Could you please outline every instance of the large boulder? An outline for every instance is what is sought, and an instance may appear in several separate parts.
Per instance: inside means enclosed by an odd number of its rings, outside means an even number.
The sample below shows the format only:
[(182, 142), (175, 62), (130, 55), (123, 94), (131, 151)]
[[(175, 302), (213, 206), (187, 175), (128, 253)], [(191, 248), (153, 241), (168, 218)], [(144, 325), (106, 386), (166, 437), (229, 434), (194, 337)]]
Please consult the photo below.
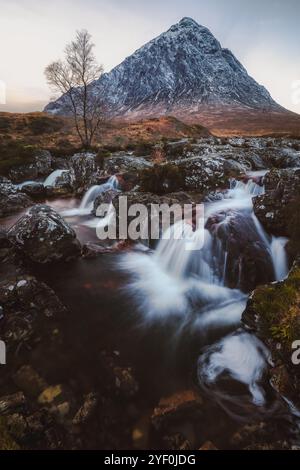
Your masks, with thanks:
[(76, 237), (76, 233), (64, 220), (61, 216), (48, 206), (44, 205), (37, 205), (31, 208), (29, 212), (18, 220), (8, 232), (9, 236), (17, 248), (22, 252), (23, 256), (34, 262), (43, 264), (55, 261), (68, 260), (77, 256), (80, 252), (80, 244)]
[(202, 193), (206, 193), (218, 188), (227, 187), (229, 178), (233, 176), (237, 176), (245, 172), (249, 168), (246, 164), (236, 161), (232, 158), (225, 158), (221, 155), (215, 154), (205, 154), (207, 155), (195, 156), (179, 160), (168, 164), (174, 166), (177, 170), (178, 176), (175, 180), (179, 182), (177, 188), (171, 187), (172, 183), (172, 174), (168, 182), (168, 174), (165, 179), (161, 178), (161, 187), (165, 186), (165, 192), (168, 192), (183, 189), (189, 191), (197, 191)]
[(35, 182), (28, 182), (20, 187), (20, 191), (35, 200), (40, 200), (45, 198), (46, 196), (46, 190), (45, 186), (41, 183)]
[(256, 285), (272, 281), (275, 276), (272, 260), (267, 246), (258, 231), (250, 212), (240, 213), (239, 211), (230, 210), (216, 214), (208, 219), (206, 227), (211, 233), (213, 237), (213, 242), (216, 246), (216, 254), (218, 251), (218, 243), (221, 243), (223, 253), (226, 253), (226, 265), (220, 268), (224, 270), (225, 284), (232, 288), (238, 288), (246, 292), (252, 291)]
[(50, 152), (46, 150), (37, 150), (33, 157), (34, 161), (28, 164), (22, 165), (11, 170), (9, 175), (12, 181), (16, 183), (20, 183), (27, 180), (33, 180), (39, 177), (44, 177), (50, 174), (52, 170), (51, 164), (52, 162), (52, 157)]
[(296, 202), (299, 197), (300, 177), (300, 169), (282, 169), (284, 170), (273, 169), (264, 177), (265, 190), (265, 194), (257, 197), (254, 200), (254, 211), (257, 217), (267, 231), (275, 235), (289, 236), (288, 228), (292, 215), (292, 205)]
[(152, 162), (147, 160), (144, 158), (126, 154), (125, 152), (120, 152), (104, 159), (103, 166), (103, 170), (109, 175), (121, 173), (128, 173), (140, 171), (146, 168), (150, 168), (152, 166)]
[(295, 352), (294, 341), (299, 341), (300, 335), (300, 272), (299, 263), (295, 263), (287, 279), (281, 282), (260, 286), (255, 289), (248, 302), (246, 309), (243, 314), (242, 319), (245, 324), (254, 331), (259, 338), (268, 346), (272, 354), (273, 366), (271, 370), (271, 382), (274, 388), (280, 393), (290, 399), (298, 408), (300, 405), (300, 375), (299, 366), (293, 360), (293, 353)]
[(71, 159), (71, 163), (74, 173), (75, 182), (75, 186), (78, 192), (83, 191), (88, 187), (94, 184), (95, 176), (97, 172), (97, 167), (95, 157), (95, 155), (91, 153), (79, 153), (74, 155)]
[(74, 193), (76, 186), (76, 181), (74, 171), (73, 169), (66, 169), (57, 177), (52, 185), (46, 187), (46, 192), (48, 197), (56, 197), (70, 195)]
[(35, 277), (26, 274), (14, 276), (8, 276), (3, 280), (0, 281), (0, 303), (3, 308), (3, 318), (0, 324), (1, 338), (6, 342), (9, 354), (13, 354), (21, 347), (29, 350), (38, 343), (42, 334), (45, 334), (49, 340), (53, 330), (49, 328), (50, 321), (61, 321), (65, 314), (66, 310), (53, 291), (45, 284), (38, 281)]
[(0, 180), (0, 217), (4, 217), (13, 213), (21, 210), (31, 205), (32, 205), (32, 201), (28, 195), (19, 192), (17, 186), (13, 185), (10, 181), (4, 178)]

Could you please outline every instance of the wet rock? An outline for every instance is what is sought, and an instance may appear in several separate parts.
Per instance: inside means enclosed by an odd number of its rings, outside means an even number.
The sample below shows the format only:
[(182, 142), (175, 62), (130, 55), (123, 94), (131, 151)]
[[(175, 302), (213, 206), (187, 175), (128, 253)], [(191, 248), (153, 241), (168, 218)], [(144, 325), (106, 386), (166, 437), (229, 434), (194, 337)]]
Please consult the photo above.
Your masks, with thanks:
[(29, 196), (18, 191), (18, 188), (10, 182), (0, 182), (0, 217), (3, 217), (12, 214), (25, 208), (33, 204), (32, 200)]
[(120, 396), (124, 399), (129, 399), (133, 397), (138, 393), (139, 389), (139, 385), (137, 381), (132, 367), (126, 367), (121, 363), (120, 359), (120, 355), (118, 351), (114, 351), (113, 353), (109, 353), (106, 351), (102, 351), (101, 356), (101, 366), (105, 372), (107, 377), (107, 385), (109, 390), (118, 396)]
[(73, 169), (63, 171), (61, 175), (57, 177), (53, 185), (46, 188), (47, 197), (58, 197), (63, 196), (72, 195), (76, 189), (76, 181), (74, 171)]
[(14, 248), (13, 244), (9, 238), (6, 230), (0, 228), (0, 261), (4, 262), (6, 260), (12, 256), (13, 256), (14, 252)]
[(123, 240), (110, 244), (105, 242), (101, 243), (95, 243), (89, 242), (83, 245), (82, 250), (82, 257), (86, 259), (94, 259), (104, 254), (117, 253), (123, 251), (131, 250), (133, 247), (133, 242), (129, 240)]
[(299, 196), (300, 174), (300, 170), (294, 169), (286, 169), (284, 170), (272, 170), (265, 176), (264, 181), (266, 192), (264, 195), (256, 197), (254, 200), (254, 211), (257, 217), (267, 231), (275, 235), (288, 236), (288, 227), (290, 219), (293, 216), (291, 208), (292, 204), (296, 201)]
[(207, 156), (190, 158), (177, 162), (179, 172), (184, 174), (184, 189), (189, 190), (196, 190), (203, 193), (222, 187), (226, 187), (229, 176), (237, 175), (246, 170), (245, 166), (231, 159), (227, 160), (217, 155), (211, 155)]
[(46, 383), (42, 377), (33, 369), (31, 365), (24, 365), (13, 375), (13, 380), (16, 386), (20, 389), (29, 397), (37, 397), (43, 390), (46, 386)]
[(97, 394), (93, 393), (91, 393), (86, 396), (83, 404), (79, 409), (75, 415), (72, 421), (73, 424), (77, 426), (78, 425), (82, 425), (89, 421), (92, 417), (97, 407), (99, 399), (98, 398)]
[(76, 233), (64, 220), (61, 216), (48, 206), (44, 205), (37, 205), (31, 208), (29, 212), (18, 220), (8, 233), (14, 244), (22, 253), (27, 258), (34, 262), (42, 264), (63, 260), (67, 261), (79, 255), (80, 253), (80, 244), (76, 237)]
[(20, 183), (27, 180), (32, 180), (36, 179), (41, 176), (46, 176), (50, 174), (52, 170), (51, 165), (52, 161), (52, 157), (50, 152), (46, 150), (37, 150), (33, 157), (34, 161), (32, 163), (20, 166), (11, 170), (9, 175), (12, 181), (16, 183)]
[(20, 191), (25, 194), (29, 196), (31, 199), (36, 200), (40, 200), (45, 198), (46, 196), (46, 189), (42, 183), (33, 182), (31, 183), (25, 184), (21, 187)]
[(38, 175), (39, 176), (47, 176), (52, 170), (51, 165), (52, 161), (52, 157), (50, 152), (46, 150), (39, 150), (35, 155), (35, 163)]
[(283, 391), (286, 397), (299, 406), (300, 386), (300, 376), (299, 367), (293, 361), (293, 342), (300, 339), (300, 311), (299, 307), (300, 295), (300, 269), (295, 265), (287, 279), (282, 282), (274, 283), (256, 288), (249, 300), (242, 317), (242, 321), (255, 332), (258, 337), (267, 345), (271, 352), (273, 364), (273, 368), (270, 369), (271, 382), (277, 391)]
[(168, 435), (163, 438), (163, 441), (165, 445), (168, 450), (173, 450), (188, 451), (192, 449), (192, 447), (189, 441), (185, 437), (185, 436), (180, 433), (176, 433), (174, 434)]
[(230, 444), (233, 449), (258, 450), (286, 450), (290, 448), (290, 444), (282, 438), (282, 426), (277, 422), (270, 423), (262, 421), (262, 422), (251, 424), (247, 424), (240, 428), (230, 439)]
[(38, 399), (38, 403), (42, 405), (49, 405), (53, 403), (54, 401), (61, 400), (61, 398), (63, 393), (63, 389), (61, 385), (57, 385), (53, 386), (50, 386), (43, 390), (41, 394), (39, 395)]
[(0, 449), (3, 450), (19, 450), (20, 448), (18, 444), (15, 441), (9, 432), (9, 430), (7, 424), (7, 418), (1, 417), (0, 418)]
[(108, 204), (112, 202), (112, 201), (120, 192), (114, 189), (110, 189), (101, 193), (96, 197), (94, 201), (94, 205), (92, 213), (95, 215), (97, 215), (97, 211), (98, 207), (102, 204)]
[(25, 417), (22, 414), (16, 413), (13, 414), (7, 417), (6, 422), (6, 426), (9, 433), (12, 437), (14, 439), (18, 442), (21, 442), (25, 440), (28, 430), (27, 422)]
[(171, 396), (161, 399), (158, 405), (154, 410), (151, 420), (155, 429), (159, 429), (167, 427), (179, 421), (194, 419), (200, 418), (202, 413), (203, 401), (200, 395), (195, 390), (183, 390), (185, 391), (178, 392)]
[(150, 418), (147, 414), (142, 416), (134, 426), (132, 432), (132, 437), (133, 447), (136, 449), (145, 449), (149, 447), (150, 428), (151, 424), (150, 422)]
[(229, 210), (229, 211), (219, 213), (209, 218), (206, 227), (210, 231), (213, 236), (213, 242), (216, 246), (216, 254), (218, 251), (218, 244), (222, 246), (222, 252), (227, 253), (226, 260), (226, 267), (223, 266), (224, 260), (220, 259), (218, 269), (225, 269), (225, 284), (232, 288), (239, 288), (246, 292), (251, 291), (256, 285), (272, 281), (275, 275), (272, 260), (268, 249), (258, 232), (252, 217), (249, 213), (242, 214), (240, 211)]
[(115, 384), (116, 388), (120, 394), (124, 397), (129, 398), (135, 396), (139, 390), (139, 386), (133, 374), (133, 369), (130, 367), (114, 367), (113, 371), (115, 380)]
[(103, 169), (109, 175), (121, 173), (131, 173), (137, 172), (150, 167), (154, 164), (142, 157), (138, 157), (131, 155), (129, 155), (124, 152), (119, 152), (121, 153), (115, 154), (110, 157), (105, 158), (104, 162)]
[(69, 159), (70, 158), (58, 157), (52, 157), (52, 165), (51, 165), (53, 170), (62, 169), (63, 169), (67, 170), (71, 168), (71, 163)]
[(66, 310), (55, 294), (46, 284), (39, 282), (32, 276), (26, 275), (20, 276), (12, 276), (4, 280), (0, 280), (0, 303), (3, 308), (3, 319), (1, 325), (1, 338), (6, 342), (11, 360), (23, 350), (31, 350), (44, 338), (43, 342), (55, 342), (59, 340), (59, 336), (54, 333), (57, 326), (57, 322), (62, 320), (65, 316)]
[(0, 397), (0, 415), (8, 414), (17, 410), (24, 407), (26, 400), (24, 394), (21, 392), (17, 392), (17, 393), (10, 395)]
[(80, 153), (74, 155), (71, 159), (71, 164), (74, 172), (75, 182), (75, 186), (78, 192), (83, 191), (88, 187), (95, 183), (92, 182), (92, 178), (94, 178), (97, 171), (97, 168), (95, 159), (95, 155), (91, 153)]
[(218, 449), (214, 444), (214, 443), (210, 441), (206, 441), (199, 449), (199, 450), (204, 451), (218, 450)]

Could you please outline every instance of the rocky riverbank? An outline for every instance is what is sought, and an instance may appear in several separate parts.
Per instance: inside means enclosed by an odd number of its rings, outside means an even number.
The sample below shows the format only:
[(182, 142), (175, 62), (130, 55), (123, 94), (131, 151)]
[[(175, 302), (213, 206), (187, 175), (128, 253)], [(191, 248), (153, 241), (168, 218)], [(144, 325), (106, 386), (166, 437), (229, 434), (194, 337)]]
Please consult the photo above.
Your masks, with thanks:
[[(71, 449), (99, 448), (108, 449), (151, 448), (178, 449), (285, 449), (298, 447), (295, 417), (284, 400), (297, 407), (300, 381), (297, 367), (291, 363), (292, 341), (300, 339), (298, 301), (300, 287), (298, 267), (300, 219), (298, 214), (300, 151), (299, 141), (286, 138), (241, 138), (223, 139), (205, 137), (157, 144), (140, 156), (130, 152), (115, 152), (109, 155), (80, 153), (63, 160), (46, 152), (36, 153), (34, 162), (14, 169), (0, 180), (0, 214), (3, 222), (0, 234), (0, 338), (7, 344), (7, 365), (1, 366), (0, 387), (0, 448)], [(218, 209), (207, 218), (206, 229), (212, 241), (209, 249), (213, 254), (214, 276), (222, 279), (200, 301), (190, 293), (192, 308), (183, 307), (187, 322), (181, 324), (172, 360), (164, 349), (175, 328), (177, 317), (143, 325), (131, 299), (131, 285), (123, 271), (116, 274), (116, 267), (108, 268), (111, 259), (118, 260), (119, 253), (131, 253), (142, 249), (135, 241), (103, 243), (91, 236), (99, 204), (106, 201), (117, 205), (120, 194), (127, 195), (129, 202), (147, 204), (155, 203), (180, 204), (202, 202), (211, 205), (219, 201)], [(242, 316), (245, 331), (251, 331), (267, 346), (272, 357), (268, 370), (274, 411), (268, 415), (256, 406), (255, 419), (247, 416), (241, 425), (212, 395), (208, 396), (196, 379), (196, 364), (202, 349), (218, 340), (210, 331), (204, 341), (194, 320), (195, 312), (210, 313), (215, 296), (226, 306), (233, 292), (243, 304), (245, 295), (252, 293)], [(274, 254), (271, 250), (272, 236), (288, 237), (288, 265), (293, 267), (287, 279), (275, 284)], [(260, 231), (247, 205), (245, 214), (231, 206), (230, 181), (240, 182), (244, 191), (248, 183), (254, 184), (253, 203), (254, 213), (261, 224)], [(85, 205), (59, 210), (55, 200), (81, 199), (94, 186), (93, 197)], [(247, 395), (240, 382), (233, 394)], [(149, 290), (154, 299), (155, 280), (151, 277)], [(155, 372), (161, 374), (161, 388), (155, 385)], [(193, 266), (193, 279), (204, 275)], [(239, 320), (228, 330), (226, 334), (240, 327)], [(115, 187), (106, 183), (114, 176), (117, 182)], [(94, 276), (85, 275), (90, 268)], [(145, 300), (141, 309), (149, 308)], [(171, 282), (177, 286), (178, 279)]]

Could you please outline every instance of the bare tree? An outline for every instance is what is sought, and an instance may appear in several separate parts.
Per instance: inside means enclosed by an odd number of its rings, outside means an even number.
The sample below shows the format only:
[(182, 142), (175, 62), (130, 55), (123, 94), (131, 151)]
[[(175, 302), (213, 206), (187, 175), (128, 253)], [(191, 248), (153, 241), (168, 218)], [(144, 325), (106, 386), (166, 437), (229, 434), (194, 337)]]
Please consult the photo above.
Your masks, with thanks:
[(84, 148), (88, 149), (91, 145), (96, 132), (99, 128), (104, 116), (103, 101), (101, 96), (93, 91), (92, 83), (102, 75), (103, 69), (102, 65), (98, 65), (93, 52), (94, 45), (91, 41), (91, 35), (85, 30), (77, 31), (75, 40), (69, 43), (65, 49), (65, 61), (59, 60), (48, 65), (45, 70), (45, 74), (49, 85), (54, 91), (63, 95), (63, 103), (67, 113), (72, 115), (74, 118), (76, 130)]

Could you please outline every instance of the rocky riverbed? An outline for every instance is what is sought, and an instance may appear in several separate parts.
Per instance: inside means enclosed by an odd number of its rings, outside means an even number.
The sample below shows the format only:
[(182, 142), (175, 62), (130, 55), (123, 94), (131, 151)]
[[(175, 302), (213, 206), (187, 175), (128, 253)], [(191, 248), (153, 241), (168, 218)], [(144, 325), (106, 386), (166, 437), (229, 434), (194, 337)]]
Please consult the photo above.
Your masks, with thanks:
[[(299, 367), (292, 363), (292, 343), (299, 338), (299, 243), (300, 225), (299, 208), (300, 142), (287, 138), (203, 138), (163, 143), (141, 156), (126, 151), (100, 157), (92, 153), (78, 153), (67, 159), (52, 156), (49, 152), (37, 152), (34, 163), (15, 168), (0, 178), (0, 338), (7, 346), (7, 365), (0, 365), (0, 448), (73, 449), (99, 448), (104, 449), (161, 448), (170, 449), (287, 449), (299, 447)], [(126, 195), (130, 203), (146, 204), (205, 203), (205, 244), (200, 253), (187, 255), (178, 241), (98, 241), (95, 228), (100, 221), (96, 210), (102, 202), (118, 204), (120, 195)]]

